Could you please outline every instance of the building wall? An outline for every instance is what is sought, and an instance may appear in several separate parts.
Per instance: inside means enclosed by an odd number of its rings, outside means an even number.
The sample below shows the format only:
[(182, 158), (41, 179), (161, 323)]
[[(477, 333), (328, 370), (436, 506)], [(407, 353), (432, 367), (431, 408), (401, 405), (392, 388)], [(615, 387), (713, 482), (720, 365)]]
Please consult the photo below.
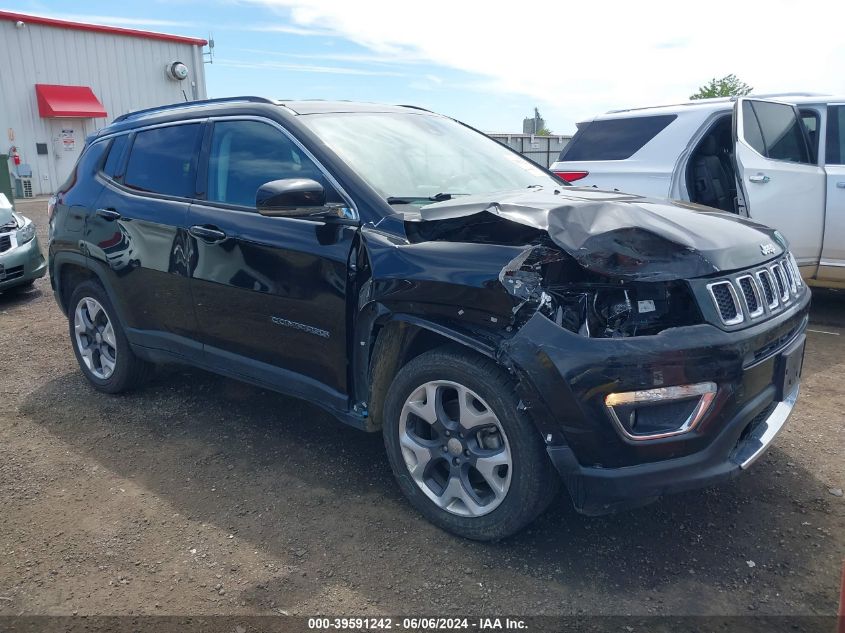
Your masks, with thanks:
[(558, 159), (560, 152), (573, 137), (566, 135), (541, 136), (526, 134), (487, 133), (488, 136), (518, 152), (546, 169)]
[[(87, 136), (106, 125), (114, 118), (129, 111), (171, 103), (206, 98), (205, 74), (200, 47), (193, 44), (106, 33), (102, 33), (28, 23), (19, 30), (13, 21), (0, 20), (0, 154), (4, 154), (12, 144), (17, 147), (23, 162), (32, 166), (34, 192), (42, 194), (53, 193), (64, 180)], [(97, 119), (44, 119), (39, 116), (35, 90), (35, 83), (89, 86), (105, 108), (109, 117)], [(165, 66), (176, 59), (188, 66), (190, 76), (182, 82), (169, 79), (165, 73)], [(63, 150), (60, 137), (62, 128), (74, 130), (76, 151)], [(47, 156), (36, 154), (36, 143), (47, 143)], [(9, 140), (10, 129), (15, 139)]]

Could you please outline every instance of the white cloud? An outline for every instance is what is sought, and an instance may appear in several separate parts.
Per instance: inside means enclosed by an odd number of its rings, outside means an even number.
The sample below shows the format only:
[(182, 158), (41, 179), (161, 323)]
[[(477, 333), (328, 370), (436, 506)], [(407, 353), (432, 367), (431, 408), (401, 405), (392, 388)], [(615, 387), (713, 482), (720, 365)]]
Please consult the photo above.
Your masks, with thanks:
[(220, 58), (215, 58), (214, 64), (221, 66), (265, 70), (278, 70), (299, 72), (348, 75), (402, 77), (406, 75), (397, 72), (377, 70), (308, 64), (287, 63), (272, 61), (245, 61)]
[[(417, 57), (399, 57), (374, 54), (334, 53), (298, 53), (279, 50), (275, 50), (248, 48), (231, 48), (230, 50), (270, 56), (298, 59), (316, 60), (368, 64), (395, 65), (417, 64), (425, 61)], [(434, 80), (440, 80), (434, 76)]]
[(222, 25), (222, 28), (227, 29), (240, 30), (258, 32), (280, 33), (304, 36), (333, 36), (334, 34), (330, 32), (321, 30), (304, 28), (282, 24), (260, 25)]
[(276, 10), (298, 27), (329, 31), (365, 47), (379, 56), (418, 58), (479, 76), (471, 87), (485, 93), (519, 95), (535, 100), (554, 129), (562, 131), (572, 123), (607, 109), (681, 101), (712, 77), (734, 73), (761, 92), (805, 90), (845, 93), (845, 40), (841, 36), (841, 25), (845, 20), (845, 3), (827, 3), (810, 14), (796, 10), (794, 3), (782, 0), (714, 0), (693, 4), (667, 0), (639, 1), (608, 0), (598, 3), (567, 4), (557, 0), (536, 0), (530, 3), (486, 3), (439, 0), (412, 3), (389, 0), (247, 0)]

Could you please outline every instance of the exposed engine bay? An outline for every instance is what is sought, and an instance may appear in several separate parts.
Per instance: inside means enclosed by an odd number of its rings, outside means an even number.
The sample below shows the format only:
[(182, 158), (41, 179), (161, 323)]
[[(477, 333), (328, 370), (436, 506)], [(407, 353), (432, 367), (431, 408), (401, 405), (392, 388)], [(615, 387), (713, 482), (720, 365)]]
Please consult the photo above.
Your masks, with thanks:
[(524, 245), (525, 249), (502, 268), (497, 278), (514, 300), (512, 325), (518, 326), (538, 312), (566, 330), (591, 338), (616, 338), (658, 334), (665, 329), (701, 323), (703, 318), (686, 280), (716, 275), (760, 263), (760, 230), (768, 231), (783, 250), (785, 246), (774, 231), (739, 219), (726, 233), (726, 215), (692, 206), (698, 213), (689, 213), (690, 205), (595, 190), (547, 190), (532, 187), (526, 191), (504, 193), (493, 202), (478, 196), (469, 196), (422, 207), (418, 218), (406, 218), (405, 228), (411, 242), (441, 241), (513, 246)]
[(539, 312), (561, 327), (583, 336), (595, 338), (613, 338), (656, 334), (667, 328), (701, 323), (701, 316), (684, 282), (632, 282), (612, 279), (584, 271), (572, 259), (558, 249), (544, 245), (538, 245), (529, 249), (503, 269), (499, 277), (502, 284), (519, 302), (513, 310), (518, 322), (528, 318), (535, 312)]

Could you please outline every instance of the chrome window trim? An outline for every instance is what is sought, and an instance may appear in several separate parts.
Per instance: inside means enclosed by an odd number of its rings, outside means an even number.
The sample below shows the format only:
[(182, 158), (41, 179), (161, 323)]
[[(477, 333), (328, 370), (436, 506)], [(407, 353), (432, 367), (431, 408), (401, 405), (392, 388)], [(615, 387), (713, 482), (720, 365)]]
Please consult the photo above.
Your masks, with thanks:
[[(713, 302), (717, 314), (724, 325), (731, 326), (741, 324), (745, 319), (744, 312), (735, 288), (733, 283), (729, 280), (720, 280), (706, 285), (707, 289)], [(736, 309), (737, 315), (731, 319), (725, 320), (720, 311), (718, 301), (715, 296), (713, 288), (721, 285), (727, 285)]]
[[(745, 274), (737, 277), (736, 282), (739, 287), (740, 293), (739, 293), (742, 297), (743, 303), (750, 318), (756, 318), (764, 314), (765, 310), (765, 303), (761, 295), (761, 290), (758, 288), (756, 280), (752, 274)], [(757, 301), (757, 309), (752, 312), (745, 296), (745, 294), (742, 288), (742, 279), (747, 279), (750, 281), (751, 287)]]
[[(205, 124), (208, 120), (208, 116), (201, 116), (183, 120), (163, 122), (142, 126), (134, 127), (98, 137), (92, 141), (92, 145), (101, 141), (110, 139), (125, 134), (133, 137), (131, 144), (127, 149), (126, 163), (124, 167), (128, 169), (129, 161), (135, 142), (134, 137), (137, 133), (153, 129), (192, 124)], [(100, 168), (94, 176), (101, 179), (108, 186), (115, 187), (121, 192), (143, 198), (147, 198), (185, 202), (192, 202), (198, 199), (192, 196), (180, 196), (157, 192), (140, 190), (127, 185), (123, 181), (119, 182), (114, 180), (103, 174)], [(201, 153), (196, 153), (197, 162), (195, 172), (195, 178), (199, 168), (199, 160)]]
[[(99, 142), (124, 134), (133, 134), (152, 129), (182, 125), (220, 121), (243, 120), (252, 120), (268, 124), (278, 129), (313, 162), (347, 204), (353, 215), (351, 220), (360, 221), (360, 214), (354, 201), (336, 179), (312, 153), (282, 125), (272, 119), (263, 116), (253, 115), (225, 115), (217, 116), (205, 114), (204, 115), (173, 121), (161, 122), (124, 129), (97, 137), (92, 143)], [(247, 210), (255, 212), (254, 207), (244, 207), (211, 201), (136, 190), (107, 178), (108, 183), (118, 187), (121, 191), (144, 197), (184, 201), (196, 201), (202, 204), (237, 210)], [(202, 157), (200, 152), (197, 156), (198, 160)], [(302, 218), (287, 218), (291, 219), (304, 219)]]
[[(228, 115), (216, 116), (212, 115), (204, 118), (212, 123), (220, 121), (256, 121), (270, 125), (280, 131), (312, 161), (327, 180), (344, 200), (352, 212), (353, 217), (348, 219), (360, 221), (360, 215), (354, 201), (337, 180), (317, 158), (295, 137), (285, 127), (274, 120), (263, 116), (253, 115)], [(243, 207), (235, 205), (228, 205), (224, 202), (214, 201), (206, 199), (200, 202), (205, 205), (228, 207), (229, 208), (236, 206), (239, 210), (248, 209), (255, 212), (254, 207)]]
[(170, 121), (129, 128), (114, 132), (98, 136), (92, 141), (92, 144), (105, 140), (111, 139), (118, 136), (125, 135), (129, 135), (153, 129), (183, 125), (194, 124), (203, 124), (209, 120), (208, 114), (204, 116), (188, 119), (181, 119), (177, 121)]

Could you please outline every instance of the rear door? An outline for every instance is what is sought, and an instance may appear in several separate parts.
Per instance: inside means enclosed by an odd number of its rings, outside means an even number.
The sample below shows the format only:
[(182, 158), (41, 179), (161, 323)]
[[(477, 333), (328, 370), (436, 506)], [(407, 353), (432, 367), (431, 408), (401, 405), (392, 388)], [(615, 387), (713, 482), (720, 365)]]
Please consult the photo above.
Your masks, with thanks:
[(785, 235), (805, 277), (815, 276), (822, 245), (824, 229), (825, 179), (824, 169), (814, 162), (800, 115), (795, 107), (784, 103), (744, 98), (738, 100), (735, 107), (736, 130), (735, 135), (738, 176), (748, 215), (754, 220), (777, 229)]
[(819, 280), (845, 282), (845, 104), (833, 104), (828, 107), (826, 121), (825, 165), (827, 184), (826, 217), (824, 244), (818, 274)]
[(201, 345), (197, 340), (196, 321), (190, 296), (187, 266), (182, 265), (188, 207), (196, 191), (196, 169), (204, 122), (195, 121), (151, 127), (115, 138), (100, 175), (105, 185), (85, 226), (85, 246), (92, 263), (98, 267), (122, 308), (131, 341), (152, 348), (165, 349), (190, 358), (201, 358)]

